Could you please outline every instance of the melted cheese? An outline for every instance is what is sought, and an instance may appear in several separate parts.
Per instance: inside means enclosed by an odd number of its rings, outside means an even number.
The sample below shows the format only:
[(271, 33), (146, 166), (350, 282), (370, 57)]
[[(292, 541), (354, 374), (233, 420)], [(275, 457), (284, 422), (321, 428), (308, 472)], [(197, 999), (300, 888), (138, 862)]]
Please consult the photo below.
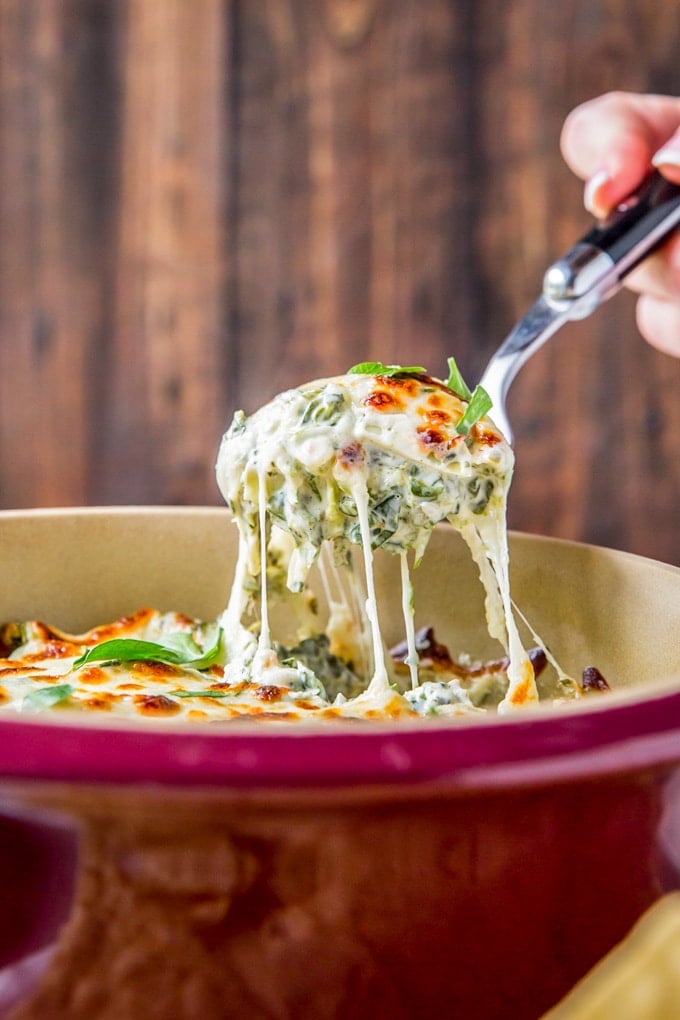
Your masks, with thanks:
[[(413, 688), (417, 685), (417, 655), (413, 642), (414, 628), (406, 550), (413, 550), (417, 561), (422, 558), (434, 525), (446, 519), (460, 531), (478, 564), (485, 589), (490, 633), (501, 641), (510, 657), (509, 688), (500, 710), (538, 700), (532, 666), (521, 643), (513, 615), (509, 588), (506, 525), (506, 500), (514, 462), (511, 448), (488, 419), (481, 420), (465, 436), (456, 430), (467, 403), (431, 377), (350, 375), (316, 382), (282, 394), (249, 418), (239, 413), (224, 438), (217, 462), (217, 480), (241, 532), (239, 562), (248, 562), (252, 576), (260, 578), (260, 655), (272, 648), (268, 627), (266, 564), (272, 523), (290, 533), (294, 546), (288, 565), (287, 583), (291, 591), (301, 591), (324, 542), (332, 543), (338, 556), (347, 558), (352, 545), (361, 545), (367, 593), (365, 609), (372, 636), (373, 674), (363, 700), (383, 702), (390, 690), (373, 577), (373, 550), (378, 547), (402, 556), (403, 602)], [(247, 651), (239, 663), (239, 670), (253, 669)]]
[[(409, 558), (420, 562), (435, 524), (448, 520), (463, 536), (479, 569), (485, 592), (489, 632), (504, 646), (509, 659), (507, 690), (498, 708), (502, 711), (538, 700), (533, 670), (517, 631), (509, 592), (506, 502), (513, 466), (512, 450), (487, 418), (462, 435), (457, 428), (467, 403), (430, 376), (347, 376), (315, 382), (282, 394), (249, 418), (239, 412), (222, 442), (217, 463), (217, 479), (239, 530), (239, 547), (231, 594), (220, 620), (223, 635), (220, 661), (201, 669), (155, 661), (103, 661), (77, 666), (80, 655), (100, 642), (119, 637), (162, 642), (183, 633), (199, 652), (210, 647), (207, 626), (177, 614), (147, 610), (82, 635), (67, 635), (37, 622), (0, 628), (0, 641), (10, 652), (0, 663), (0, 712), (49, 707), (156, 720), (225, 721), (238, 718), (288, 720), (349, 717), (389, 719), (426, 714), (456, 716), (474, 713), (498, 680), (498, 671), (474, 670), (477, 692), (457, 678), (420, 678)], [(373, 553), (377, 547), (399, 556), (409, 690), (393, 683), (387, 664), (373, 570)], [(277, 639), (269, 602), (284, 597), (288, 620), (298, 620), (298, 643), (285, 650)], [(310, 567), (317, 559), (330, 613), (322, 635), (307, 586)], [(364, 565), (361, 574), (353, 568), (357, 558)]]

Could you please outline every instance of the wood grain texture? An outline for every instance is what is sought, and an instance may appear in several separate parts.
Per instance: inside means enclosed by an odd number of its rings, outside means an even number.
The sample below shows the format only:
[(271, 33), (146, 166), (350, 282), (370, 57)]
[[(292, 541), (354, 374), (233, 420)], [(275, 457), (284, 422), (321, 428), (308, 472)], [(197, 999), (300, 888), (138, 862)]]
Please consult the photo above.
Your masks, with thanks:
[[(364, 357), (426, 365), (437, 374), (453, 352), (471, 381), (538, 290), (544, 267), (587, 228), (580, 186), (562, 163), (557, 146), (562, 121), (574, 104), (610, 88), (680, 92), (680, 20), (673, 0), (660, 0), (651, 16), (646, 0), (580, 0), (561, 6), (534, 0), (407, 0), (163, 0), (0, 0), (0, 507), (119, 503), (220, 503), (212, 470), (219, 438), (237, 406), (252, 410), (282, 387), (340, 371)], [(622, 294), (587, 322), (570, 326), (524, 368), (510, 395), (519, 457), (509, 516), (514, 527), (603, 543), (680, 563), (680, 364), (644, 346), (635, 329), (632, 299)]]

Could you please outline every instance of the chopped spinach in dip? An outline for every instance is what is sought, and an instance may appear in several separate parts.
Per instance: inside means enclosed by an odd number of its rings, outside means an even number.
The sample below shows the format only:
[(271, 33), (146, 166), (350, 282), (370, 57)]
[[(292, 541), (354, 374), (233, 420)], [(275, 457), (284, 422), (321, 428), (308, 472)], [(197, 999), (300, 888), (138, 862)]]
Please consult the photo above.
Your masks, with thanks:
[[(221, 445), (216, 475), (239, 532), (239, 549), (229, 603), (218, 621), (200, 622), (177, 613), (146, 609), (76, 636), (37, 621), (0, 625), (0, 712), (80, 711), (175, 721), (378, 719), (467, 716), (493, 708), (502, 711), (538, 700), (536, 677), (549, 659), (558, 679), (540, 689), (545, 697), (567, 699), (608, 685), (592, 667), (581, 688), (564, 675), (548, 653), (538, 648), (527, 654), (517, 633), (509, 591), (505, 502), (514, 464), (512, 450), (486, 415), (487, 395), (465, 388), (451, 359), (448, 385), (427, 375), (422, 368), (403, 369), (371, 363), (340, 377), (317, 381), (283, 393), (249, 417), (238, 411)], [(488, 630), (506, 650), (502, 658), (486, 663), (451, 655), (427, 624), (417, 630), (411, 573), (424, 557), (433, 528), (443, 521), (454, 526), (468, 544), (485, 589)], [(404, 640), (385, 654), (373, 573), (373, 553), (378, 548), (400, 559)], [(318, 565), (313, 592), (308, 577), (312, 564)], [(286, 625), (285, 639), (278, 631), (282, 618)]]
[[(533, 668), (517, 633), (509, 593), (505, 503), (514, 463), (512, 449), (487, 417), (474, 412), (478, 394), (456, 392), (422, 370), (370, 365), (370, 370), (313, 382), (283, 393), (249, 417), (239, 411), (222, 441), (217, 464), (217, 481), (239, 529), (240, 551), (230, 603), (222, 620), (231, 662), (226, 671), (261, 676), (284, 668), (270, 633), (268, 601), (272, 555), (280, 567), (281, 532), (288, 543), (285, 584), (291, 593), (305, 593), (309, 571), (323, 548), (331, 547), (336, 569), (351, 568), (353, 551), (361, 550), (366, 588), (365, 607), (371, 646), (370, 682), (358, 696), (350, 684), (350, 702), (357, 711), (393, 702), (395, 694), (387, 670), (373, 580), (373, 550), (380, 548), (401, 558), (405, 635), (412, 690), (402, 701), (413, 711), (437, 711), (441, 706), (468, 705), (467, 693), (420, 686), (408, 554), (416, 566), (423, 557), (434, 526), (447, 520), (463, 535), (478, 566), (486, 592), (488, 631), (503, 644), (509, 656), (507, 692), (500, 705), (501, 711), (538, 700)], [(256, 601), (259, 619), (245, 627), (243, 620)], [(334, 627), (333, 605), (329, 627)]]

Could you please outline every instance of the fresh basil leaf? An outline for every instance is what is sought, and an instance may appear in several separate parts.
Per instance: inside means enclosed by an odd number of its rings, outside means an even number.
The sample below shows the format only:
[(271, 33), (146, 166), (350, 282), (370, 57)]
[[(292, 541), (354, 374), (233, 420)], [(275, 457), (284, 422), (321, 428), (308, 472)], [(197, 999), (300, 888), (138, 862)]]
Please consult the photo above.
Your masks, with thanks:
[(475, 423), (481, 419), (492, 406), (492, 401), (488, 394), (482, 387), (478, 385), (472, 395), (465, 411), (463, 415), (456, 425), (457, 432), (462, 435), (466, 435)]
[(199, 657), (182, 663), (196, 670), (203, 670), (223, 660), (224, 654), (224, 643), (223, 639), (224, 635), (222, 628), (216, 626), (210, 630), (210, 637), (214, 635), (214, 639), (210, 645), (206, 637), (206, 643), (207, 647), (203, 650), (196, 646), (199, 652)]
[(353, 366), (349, 369), (347, 374), (362, 374), (393, 377), (399, 375), (416, 375), (427, 374), (427, 370), (421, 366), (409, 366), (387, 365), (380, 362), (364, 362)]
[(175, 652), (181, 657), (182, 661), (192, 661), (203, 656), (203, 651), (189, 632), (179, 631), (166, 634), (160, 644), (161, 646)]
[(61, 684), (49, 686), (31, 691), (24, 698), (22, 704), (22, 710), (39, 711), (50, 708), (68, 699), (74, 691), (74, 687), (70, 684), (65, 683)]
[(449, 371), (449, 376), (445, 385), (461, 398), (470, 401), (472, 394), (464, 380), (458, 368), (455, 358), (449, 357), (447, 360)]
[(77, 669), (94, 661), (118, 662), (137, 661), (157, 661), (180, 665), (181, 657), (177, 651), (157, 643), (143, 640), (126, 638), (108, 640), (94, 646), (81, 655), (73, 664), (73, 668)]
[(384, 370), (388, 367), (379, 362), (364, 362), (355, 365), (348, 369), (347, 374), (360, 374), (375, 375), (384, 374)]
[(222, 650), (222, 630), (216, 627), (216, 637), (214, 643), (203, 651), (190, 634), (182, 631), (167, 635), (162, 643), (130, 638), (110, 639), (90, 648), (74, 662), (73, 669), (77, 669), (91, 662), (114, 662), (153, 661), (189, 667), (200, 670), (207, 668), (218, 660)]

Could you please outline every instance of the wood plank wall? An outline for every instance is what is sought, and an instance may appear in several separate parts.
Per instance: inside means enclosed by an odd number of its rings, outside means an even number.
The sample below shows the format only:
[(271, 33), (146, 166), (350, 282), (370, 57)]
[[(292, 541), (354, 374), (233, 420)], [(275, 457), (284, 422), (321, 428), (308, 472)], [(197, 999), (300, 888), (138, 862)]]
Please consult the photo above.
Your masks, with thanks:
[[(538, 288), (545, 266), (587, 227), (579, 187), (557, 152), (561, 122), (574, 104), (611, 88), (680, 93), (680, 14), (675, 0), (511, 0), (0, 0), (0, 507), (119, 503), (220, 503), (212, 468), (219, 439), (236, 406), (251, 410), (281, 389), (369, 358), (426, 365), (439, 374), (453, 352), (471, 382)], [(648, 349), (635, 332), (632, 298), (621, 294), (590, 321), (569, 327), (523, 370), (511, 393), (518, 462), (509, 517), (516, 528), (603, 543), (680, 563), (680, 363)]]

